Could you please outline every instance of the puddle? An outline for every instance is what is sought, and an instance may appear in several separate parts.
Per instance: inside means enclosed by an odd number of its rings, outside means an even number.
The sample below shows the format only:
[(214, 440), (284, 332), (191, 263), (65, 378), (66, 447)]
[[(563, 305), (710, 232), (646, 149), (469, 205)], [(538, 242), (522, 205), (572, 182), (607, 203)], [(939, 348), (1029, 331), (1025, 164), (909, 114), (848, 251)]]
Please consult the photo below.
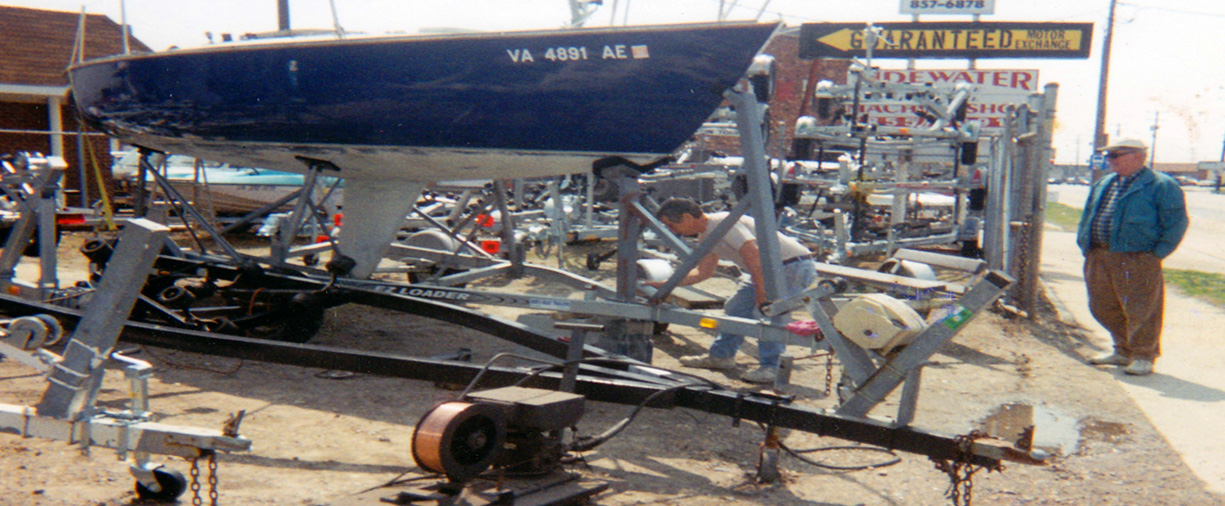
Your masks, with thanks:
[(1130, 428), (1126, 424), (1090, 419), (1083, 421), (1080, 431), (1083, 438), (1086, 439), (1111, 443), (1116, 443), (1126, 439), (1131, 432)]
[(1088, 419), (1082, 421), (1068, 415), (1057, 412), (1044, 407), (1020, 403), (1009, 403), (1000, 406), (981, 423), (981, 429), (999, 439), (1015, 442), (1021, 438), (1027, 427), (1034, 426), (1033, 447), (1058, 455), (1067, 456), (1075, 453), (1082, 438), (1108, 442), (1117, 442), (1130, 432), (1125, 424)]

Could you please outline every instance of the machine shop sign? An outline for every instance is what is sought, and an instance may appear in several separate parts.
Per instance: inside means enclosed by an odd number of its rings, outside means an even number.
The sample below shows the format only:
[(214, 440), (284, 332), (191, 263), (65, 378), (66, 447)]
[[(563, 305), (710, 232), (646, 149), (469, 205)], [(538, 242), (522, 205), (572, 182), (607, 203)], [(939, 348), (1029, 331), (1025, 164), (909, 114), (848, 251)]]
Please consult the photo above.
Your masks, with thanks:
[[(1092, 23), (1008, 22), (902, 22), (878, 23), (872, 26), (882, 29), (871, 54), (876, 58), (1088, 58), (1092, 39)], [(799, 54), (800, 58), (835, 57), (865, 57), (866, 53), (865, 23), (806, 23), (801, 26)]]
[[(951, 89), (959, 83), (968, 83), (974, 87), (967, 110), (967, 121), (978, 121), (985, 130), (1002, 129), (1010, 106), (1023, 103), (1031, 93), (1038, 92), (1040, 87), (1038, 69), (879, 69), (876, 78), (882, 82), (926, 85), (943, 89)], [(921, 128), (920, 105), (901, 101), (868, 101), (860, 104), (860, 113), (867, 115), (870, 123), (879, 125), (912, 128)]]

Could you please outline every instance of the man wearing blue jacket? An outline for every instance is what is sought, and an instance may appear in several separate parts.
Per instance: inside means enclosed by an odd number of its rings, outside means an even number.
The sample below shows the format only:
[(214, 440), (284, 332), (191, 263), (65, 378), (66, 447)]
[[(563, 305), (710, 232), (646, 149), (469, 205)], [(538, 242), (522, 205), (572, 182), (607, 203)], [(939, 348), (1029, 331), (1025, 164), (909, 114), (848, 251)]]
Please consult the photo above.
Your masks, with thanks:
[(1164, 294), (1162, 260), (1174, 251), (1184, 236), (1188, 222), (1182, 189), (1172, 177), (1145, 166), (1147, 147), (1143, 141), (1136, 139), (1122, 139), (1105, 147), (1105, 157), (1113, 173), (1103, 177), (1092, 186), (1078, 229), (1077, 242), (1086, 258), (1084, 269), (1091, 313), (1110, 332), (1114, 342), (1114, 351), (1088, 360), (1089, 364), (1124, 366), (1124, 372), (1133, 375), (1152, 374), (1155, 359), (1160, 355), (1160, 334), (1163, 322)]

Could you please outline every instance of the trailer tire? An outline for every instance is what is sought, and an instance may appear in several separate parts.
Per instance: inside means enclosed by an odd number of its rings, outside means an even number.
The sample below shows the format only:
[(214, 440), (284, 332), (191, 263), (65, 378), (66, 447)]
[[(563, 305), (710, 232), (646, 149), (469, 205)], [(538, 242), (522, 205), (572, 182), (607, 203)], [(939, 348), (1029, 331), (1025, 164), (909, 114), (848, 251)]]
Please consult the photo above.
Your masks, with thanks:
[(162, 490), (154, 492), (137, 480), (135, 487), (135, 491), (138, 497), (143, 500), (169, 503), (175, 501), (186, 489), (186, 479), (180, 472), (161, 466), (152, 471), (153, 475)]

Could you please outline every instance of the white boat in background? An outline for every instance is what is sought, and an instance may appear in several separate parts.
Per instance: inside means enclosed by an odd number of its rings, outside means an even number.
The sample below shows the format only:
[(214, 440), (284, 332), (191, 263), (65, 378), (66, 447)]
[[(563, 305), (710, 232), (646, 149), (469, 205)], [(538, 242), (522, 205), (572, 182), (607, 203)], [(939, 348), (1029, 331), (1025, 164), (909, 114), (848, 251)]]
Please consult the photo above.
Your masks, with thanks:
[[(228, 164), (199, 160), (189, 156), (171, 155), (158, 170), (181, 195), (203, 210), (210, 211), (218, 216), (241, 216), (264, 208), (286, 198), (303, 186), (305, 177), (301, 174), (258, 168), (232, 166)], [(125, 154), (117, 158), (112, 170), (114, 176), (135, 182), (139, 172), (135, 169), (138, 156), (134, 153), (130, 157)], [(325, 204), (334, 209), (342, 205), (342, 189), (337, 185), (330, 193)], [(326, 192), (335, 184), (336, 178), (321, 178), (317, 192)], [(146, 175), (144, 187), (152, 191), (157, 191), (153, 175)], [(268, 212), (287, 212), (293, 208), (290, 200)]]

